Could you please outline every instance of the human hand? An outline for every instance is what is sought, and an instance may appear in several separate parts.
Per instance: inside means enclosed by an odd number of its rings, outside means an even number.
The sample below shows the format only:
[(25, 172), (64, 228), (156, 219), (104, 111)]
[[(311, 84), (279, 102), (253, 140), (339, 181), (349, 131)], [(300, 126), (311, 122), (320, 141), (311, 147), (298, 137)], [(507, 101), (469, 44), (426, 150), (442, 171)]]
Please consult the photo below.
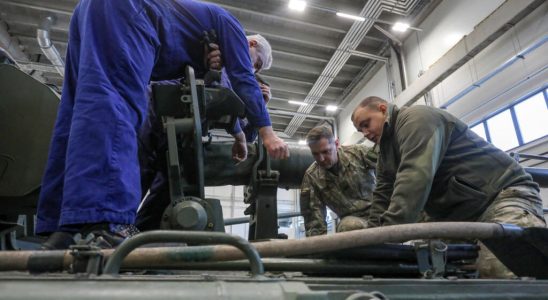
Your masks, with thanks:
[(242, 131), (239, 133), (234, 135), (235, 139), (235, 140), (232, 146), (232, 158), (236, 163), (240, 163), (246, 160), (247, 156), (247, 145), (245, 136)]
[(218, 45), (214, 43), (209, 43), (211, 44), (208, 44), (210, 50), (207, 54), (207, 64), (211, 70), (221, 70), (222, 66), (221, 52)]
[(260, 88), (262, 93), (265, 104), (267, 104), (271, 98), (271, 93), (270, 88), (268, 85), (261, 83), (259, 83)]
[(287, 144), (274, 133), (271, 126), (266, 126), (259, 129), (259, 133), (263, 141), (263, 143), (269, 155), (274, 159), (287, 159), (289, 156), (289, 150)]

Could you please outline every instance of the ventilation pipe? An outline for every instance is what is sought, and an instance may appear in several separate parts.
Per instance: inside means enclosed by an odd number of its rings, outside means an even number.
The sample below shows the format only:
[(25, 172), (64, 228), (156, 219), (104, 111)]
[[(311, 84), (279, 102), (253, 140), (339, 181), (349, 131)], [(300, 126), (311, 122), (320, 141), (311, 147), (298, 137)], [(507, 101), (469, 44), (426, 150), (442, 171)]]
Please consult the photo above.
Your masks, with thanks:
[(40, 27), (37, 31), (37, 40), (40, 47), (45, 56), (47, 57), (61, 76), (64, 77), (64, 72), (65, 64), (58, 51), (51, 41), (50, 36), (50, 28), (54, 23), (55, 19), (50, 16), (45, 18)]

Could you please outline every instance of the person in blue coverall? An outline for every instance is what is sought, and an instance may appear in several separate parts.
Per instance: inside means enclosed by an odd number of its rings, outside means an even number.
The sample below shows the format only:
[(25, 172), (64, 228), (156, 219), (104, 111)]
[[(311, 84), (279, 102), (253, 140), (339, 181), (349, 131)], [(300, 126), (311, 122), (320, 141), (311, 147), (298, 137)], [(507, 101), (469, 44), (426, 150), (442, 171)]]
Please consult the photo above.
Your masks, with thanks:
[(287, 145), (274, 134), (259, 88), (254, 78), (246, 39), (240, 23), (225, 10), (215, 5), (188, 0), (132, 0), (120, 1), (98, 0), (81, 0), (75, 9), (70, 25), (63, 90), (38, 204), (36, 234), (50, 234), (42, 248), (47, 249), (65, 248), (73, 242), (72, 235), (76, 233), (91, 234), (107, 246), (114, 246), (133, 232), (132, 226), (141, 196), (137, 138), (137, 134), (146, 116), (148, 103), (147, 86), (150, 80), (164, 80), (182, 77), (186, 65), (192, 66), (200, 78), (205, 72), (202, 40), (204, 31), (215, 30), (219, 37), (219, 45), (223, 50), (223, 64), (234, 90), (245, 103), (247, 118), (259, 131), (268, 152), (273, 158), (282, 159), (289, 156)]
[[(170, 204), (169, 188), (166, 153), (167, 149), (167, 141), (162, 122), (158, 119), (153, 111), (149, 109), (149, 114), (146, 121), (139, 134), (139, 155), (141, 171), (141, 189), (142, 195), (146, 194), (139, 208), (135, 224), (140, 231), (159, 229), (161, 218), (165, 209)], [(257, 74), (261, 71), (269, 69), (272, 62), (272, 52), (268, 41), (259, 35), (247, 36), (252, 64), (255, 72), (255, 77), (261, 89), (263, 99), (266, 105), (271, 97), (269, 85)], [(237, 162), (245, 160), (247, 155), (247, 149), (246, 142), (254, 142), (257, 137), (257, 131), (246, 118), (242, 118), (237, 121), (234, 129), (230, 132), (236, 139), (235, 145), (243, 143), (244, 152), (233, 146), (233, 159)], [(210, 69), (221, 69), (222, 63), (221, 52), (216, 44), (212, 44), (213, 51), (208, 55), (208, 62)], [(232, 88), (231, 84), (226, 71), (222, 68), (220, 85), (227, 88)], [(162, 82), (157, 84), (179, 84), (178, 80)]]

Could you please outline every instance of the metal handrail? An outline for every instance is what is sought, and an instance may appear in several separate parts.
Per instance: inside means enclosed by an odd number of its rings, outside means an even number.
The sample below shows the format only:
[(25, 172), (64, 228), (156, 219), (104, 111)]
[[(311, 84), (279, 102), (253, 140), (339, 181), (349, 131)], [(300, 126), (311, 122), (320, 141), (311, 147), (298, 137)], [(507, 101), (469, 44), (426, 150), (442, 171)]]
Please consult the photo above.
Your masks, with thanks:
[(151, 243), (168, 242), (179, 242), (203, 244), (226, 244), (231, 245), (239, 249), (246, 255), (250, 262), (251, 273), (253, 277), (259, 277), (264, 274), (264, 268), (260, 257), (255, 247), (246, 240), (240, 237), (218, 232), (175, 231), (161, 230), (151, 231), (138, 234), (126, 240), (121, 244), (117, 248), (109, 258), (103, 272), (105, 274), (116, 275), (118, 274), (123, 260), (129, 253), (140, 246)]
[(510, 152), (509, 155), (517, 160), (522, 159), (520, 158), (527, 159), (532, 159), (548, 161), (548, 156), (538, 155), (527, 154), (516, 152)]

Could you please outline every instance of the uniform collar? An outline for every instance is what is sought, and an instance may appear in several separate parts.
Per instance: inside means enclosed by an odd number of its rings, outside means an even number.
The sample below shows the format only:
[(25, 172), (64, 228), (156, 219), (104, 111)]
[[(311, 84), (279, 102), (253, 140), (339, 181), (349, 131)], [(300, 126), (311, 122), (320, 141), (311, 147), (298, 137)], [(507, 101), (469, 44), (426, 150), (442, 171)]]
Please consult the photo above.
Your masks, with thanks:
[(340, 168), (341, 172), (345, 166), (346, 168), (350, 163), (350, 159), (349, 159), (347, 154), (344, 151), (342, 146), (337, 149), (338, 159), (339, 163), (342, 168)]
[(333, 179), (337, 178), (339, 174), (343, 174), (350, 163), (350, 159), (349, 159), (347, 154), (343, 151), (342, 147), (337, 148), (338, 164), (338, 172), (335, 174), (332, 172), (326, 169), (321, 168), (323, 173), (325, 174), (324, 178), (329, 179)]
[(393, 135), (396, 121), (399, 112), (399, 108), (396, 105), (392, 104), (388, 104), (387, 111), (387, 117), (384, 123), (383, 133), (382, 133), (381, 137), (381, 141), (384, 139), (388, 138)]

